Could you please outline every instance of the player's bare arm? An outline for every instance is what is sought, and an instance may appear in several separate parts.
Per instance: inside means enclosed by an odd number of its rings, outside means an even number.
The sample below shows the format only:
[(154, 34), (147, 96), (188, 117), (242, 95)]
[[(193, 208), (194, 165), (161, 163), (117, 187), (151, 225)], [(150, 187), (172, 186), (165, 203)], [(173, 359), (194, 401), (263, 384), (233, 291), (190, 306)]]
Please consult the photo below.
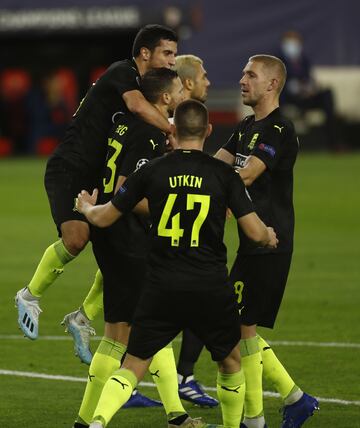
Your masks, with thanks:
[(216, 158), (232, 166), (234, 165), (235, 161), (235, 156), (226, 150), (222, 148), (220, 148), (216, 153), (214, 156)]
[(138, 90), (126, 91), (122, 96), (129, 110), (133, 113), (141, 117), (145, 121), (153, 125), (168, 134), (171, 133), (171, 126), (166, 118), (162, 116), (158, 110), (145, 99), (142, 93)]
[(105, 227), (109, 226), (115, 222), (122, 214), (119, 210), (115, 208), (113, 204), (109, 202), (103, 205), (95, 205), (97, 199), (98, 191), (99, 190), (95, 189), (91, 196), (87, 191), (83, 190), (78, 195), (75, 206), (77, 210), (85, 216), (91, 224), (100, 227)]
[(246, 187), (250, 186), (266, 169), (265, 163), (257, 157), (250, 155), (247, 159), (243, 168), (239, 168), (238, 172), (244, 183)]
[(271, 248), (276, 248), (278, 241), (276, 234), (272, 227), (267, 227), (260, 219), (255, 212), (254, 212), (241, 217), (237, 220), (240, 226), (246, 235), (260, 246)]

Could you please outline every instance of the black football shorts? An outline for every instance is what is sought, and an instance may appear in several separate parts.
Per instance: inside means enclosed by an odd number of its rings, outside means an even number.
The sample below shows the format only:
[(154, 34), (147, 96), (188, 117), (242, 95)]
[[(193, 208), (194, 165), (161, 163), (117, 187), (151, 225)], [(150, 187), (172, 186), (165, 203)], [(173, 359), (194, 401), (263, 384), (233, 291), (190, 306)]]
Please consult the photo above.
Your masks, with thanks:
[(78, 220), (87, 222), (86, 218), (81, 214), (74, 210), (75, 199), (80, 191), (84, 189), (91, 193), (96, 186), (98, 179), (77, 169), (61, 158), (54, 156), (48, 159), (45, 175), (44, 182), (50, 205), (52, 216), (60, 234), (60, 227), (62, 223), (72, 220)]
[(236, 298), (239, 308), (241, 324), (246, 325), (252, 325), (256, 324), (263, 327), (273, 328), (280, 306), (283, 296), (291, 263), (292, 253), (277, 254), (247, 255), (238, 254), (230, 273), (230, 281), (235, 291)]
[(135, 314), (128, 346), (128, 353), (142, 359), (148, 359), (169, 343), (184, 329), (190, 329), (205, 345), (210, 352), (214, 361), (221, 361), (227, 357), (240, 340), (240, 329), (238, 309), (233, 294), (233, 290), (229, 283), (224, 283), (216, 287), (210, 287), (206, 290), (203, 286), (198, 290), (195, 280), (192, 290), (181, 290), (174, 288), (171, 283), (158, 286), (149, 282), (145, 283)]
[(134, 314), (141, 292), (146, 271), (145, 257), (131, 257), (119, 252), (117, 246), (116, 224), (109, 228), (101, 228), (91, 227), (91, 237), (94, 253), (100, 270), (103, 276), (103, 291), (104, 317), (105, 321), (110, 323), (123, 322), (132, 323)]

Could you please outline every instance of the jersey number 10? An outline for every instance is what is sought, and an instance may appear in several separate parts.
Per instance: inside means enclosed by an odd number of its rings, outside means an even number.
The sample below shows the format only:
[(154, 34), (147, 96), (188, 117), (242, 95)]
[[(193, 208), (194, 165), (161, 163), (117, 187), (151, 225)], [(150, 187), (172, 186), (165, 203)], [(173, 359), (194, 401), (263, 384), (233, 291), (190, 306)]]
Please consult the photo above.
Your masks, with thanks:
[[(171, 246), (179, 246), (180, 239), (184, 234), (184, 230), (180, 226), (180, 211), (171, 217), (171, 228), (167, 228), (168, 223), (173, 209), (174, 204), (178, 195), (173, 193), (169, 194), (158, 225), (158, 236), (171, 238)], [(187, 194), (186, 210), (193, 210), (196, 202), (200, 204), (200, 209), (198, 214), (194, 221), (192, 228), (190, 246), (195, 247), (199, 247), (199, 238), (200, 230), (208, 214), (210, 205), (210, 195), (191, 194)]]

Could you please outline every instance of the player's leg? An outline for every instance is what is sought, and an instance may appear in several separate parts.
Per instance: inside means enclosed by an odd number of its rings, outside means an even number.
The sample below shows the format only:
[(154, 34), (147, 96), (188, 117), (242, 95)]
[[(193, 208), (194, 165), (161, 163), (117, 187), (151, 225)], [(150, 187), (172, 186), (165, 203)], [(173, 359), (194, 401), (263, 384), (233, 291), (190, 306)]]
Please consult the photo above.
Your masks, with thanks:
[(243, 411), (245, 392), (245, 378), (244, 373), (240, 365), (240, 353), (238, 344), (225, 359), (218, 363), (219, 365), (219, 369), (217, 377), (217, 391), (222, 411), (224, 426), (231, 428), (237, 428), (239, 427)]
[(127, 347), (129, 328), (128, 323), (106, 323), (104, 335), (93, 357), (89, 368), (88, 379), (76, 422), (75, 427), (79, 426), (89, 426), (93, 416), (104, 386), (109, 377), (119, 368)]
[(93, 424), (89, 427), (96, 426), (105, 427), (109, 422), (117, 411), (129, 400), (133, 391), (136, 387), (138, 382), (143, 378), (151, 362), (151, 358), (143, 360), (127, 353), (122, 367), (114, 372), (109, 378), (105, 384), (93, 416)]
[(242, 359), (242, 366), (244, 371), (246, 382), (246, 386), (244, 420), (241, 426), (249, 428), (261, 428), (266, 427), (263, 409), (263, 399), (262, 376), (263, 372), (262, 365), (262, 359), (256, 333), (256, 325), (248, 326), (242, 325), (241, 330), (240, 351)]
[(71, 334), (74, 340), (74, 345), (75, 355), (78, 356), (83, 363), (90, 365), (92, 357), (93, 356), (90, 347), (90, 337), (95, 334), (95, 330), (91, 327), (91, 323), (99, 314), (103, 312), (103, 278), (100, 269), (98, 269), (95, 276), (94, 282), (90, 290), (83, 303), (79, 309), (64, 316), (64, 320), (60, 323), (65, 326), (65, 331)]
[(177, 367), (179, 387), (179, 394), (181, 398), (202, 407), (214, 407), (219, 404), (216, 399), (205, 393), (198, 381), (194, 379), (194, 365), (198, 360), (204, 345), (189, 329), (184, 329), (182, 336), (182, 340), (178, 363)]
[[(244, 276), (244, 282), (252, 286), (244, 287), (243, 300), (245, 307), (241, 316), (245, 323), (256, 323), (262, 327), (273, 328), (281, 303), (291, 262), (291, 254), (269, 254), (260, 256), (253, 256), (241, 261), (242, 267), (247, 266), (248, 271)], [(318, 406), (317, 402), (314, 398), (303, 393), (291, 378), (285, 369), (265, 342), (257, 338), (258, 343), (261, 354), (263, 376), (272, 382), (282, 396), (286, 399), (285, 403), (282, 428), (299, 427), (309, 417)], [(300, 425), (296, 424), (301, 421)]]
[(262, 428), (266, 426), (264, 417), (263, 408), (262, 369), (262, 360), (256, 334), (256, 322), (258, 318), (258, 313), (262, 307), (262, 293), (258, 291), (259, 281), (254, 281), (254, 258), (250, 256), (246, 256), (238, 255), (230, 272), (230, 280), (234, 287), (239, 308), (241, 315), (241, 332), (240, 349), (243, 369), (246, 381), (246, 388), (244, 410), (244, 419), (241, 426), (245, 428)]
[(187, 413), (182, 404), (178, 394), (178, 389), (176, 367), (172, 348), (167, 346), (179, 332), (179, 327), (184, 316), (182, 310), (184, 301), (179, 293), (169, 291), (169, 285), (164, 283), (163, 288), (156, 288), (151, 284), (146, 284), (136, 309), (129, 342), (129, 353), (144, 360), (154, 354), (153, 360), (150, 367), (150, 371), (153, 375), (153, 379), (157, 386), (159, 394), (162, 399), (170, 428), (183, 427), (202, 427), (206, 424), (200, 419), (192, 419)]
[(149, 371), (157, 388), (160, 397), (165, 409), (166, 413), (170, 419), (177, 416), (186, 413), (179, 397), (175, 359), (172, 344), (170, 343), (155, 354), (149, 367)]
[[(284, 404), (282, 428), (299, 427), (310, 417), (319, 406), (317, 400), (313, 397), (303, 392), (295, 383), (278, 359), (275, 354), (265, 341), (260, 339), (259, 344), (262, 355), (263, 363), (263, 373), (265, 378), (273, 384), (284, 400)], [(264, 308), (262, 318), (259, 322), (259, 325), (270, 328), (273, 328), (282, 299), (286, 284), (291, 262), (291, 254), (273, 254), (265, 257), (263, 268), (267, 273), (268, 278), (272, 278), (271, 283), (265, 283), (264, 287), (272, 289), (271, 294), (267, 295), (267, 304)]]
[(261, 352), (263, 364), (263, 372), (264, 378), (274, 386), (275, 390), (279, 392), (284, 402), (282, 428), (299, 427), (314, 413), (314, 411), (319, 409), (319, 404), (317, 399), (305, 393), (295, 383), (270, 346), (262, 337), (258, 335), (258, 341)]
[(153, 354), (153, 358), (149, 370), (156, 385), (166, 413), (170, 426), (182, 425), (189, 417), (183, 406), (178, 393), (178, 386), (175, 360), (173, 350), (170, 342), (177, 335), (179, 331), (172, 323), (167, 320), (176, 300), (169, 300), (166, 293), (158, 290), (154, 290), (149, 286), (145, 286), (137, 306), (134, 318), (135, 318), (129, 346), (130, 353), (144, 359)]
[[(159, 340), (152, 340), (153, 333), (152, 329), (153, 321), (148, 315), (149, 309), (158, 315), (159, 304), (158, 293), (155, 298), (151, 293), (144, 291), (144, 295), (140, 298), (135, 315), (134, 324), (130, 337), (128, 353), (120, 370), (114, 373), (106, 383), (94, 414), (94, 421), (100, 423), (104, 426), (108, 423), (117, 410), (125, 404), (130, 397), (138, 381), (142, 379), (146, 370), (150, 364), (152, 355), (156, 354), (163, 346), (159, 345)], [(175, 331), (172, 335), (159, 338), (165, 340), (164, 344), (172, 339), (177, 332)], [(175, 388), (177, 388), (176, 373), (175, 374)]]
[(240, 366), (240, 353), (238, 344), (240, 339), (240, 322), (238, 309), (230, 283), (221, 280), (214, 284), (207, 283), (202, 293), (192, 291), (193, 298), (191, 305), (189, 304), (188, 311), (191, 322), (190, 328), (194, 333), (205, 345), (210, 352), (213, 360), (219, 363), (219, 371), (217, 377), (217, 391), (222, 413), (224, 426), (232, 428), (239, 428), (243, 409), (245, 386), (244, 374)]
[(80, 188), (89, 188), (89, 180), (84, 177), (76, 171), (70, 169), (61, 159), (51, 158), (48, 162), (45, 177), (45, 183), (54, 221), (58, 227), (61, 238), (47, 248), (28, 286), (18, 292), (15, 299), (18, 310), (18, 322), (25, 335), (32, 339), (36, 339), (38, 335), (38, 320), (40, 311), (39, 300), (48, 287), (54, 282), (63, 271), (65, 265), (75, 258), (85, 246), (89, 239), (89, 228), (83, 216), (73, 210), (74, 198)]

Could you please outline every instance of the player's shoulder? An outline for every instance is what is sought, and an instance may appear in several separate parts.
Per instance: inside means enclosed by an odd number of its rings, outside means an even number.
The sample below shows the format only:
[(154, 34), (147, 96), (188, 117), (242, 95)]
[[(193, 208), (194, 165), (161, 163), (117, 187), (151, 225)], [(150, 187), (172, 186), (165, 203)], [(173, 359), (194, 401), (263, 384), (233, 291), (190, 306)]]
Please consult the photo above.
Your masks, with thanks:
[(255, 115), (253, 114), (249, 115), (247, 115), (242, 118), (239, 122), (236, 129), (239, 130), (241, 130), (249, 126), (253, 123), (255, 119)]
[(234, 170), (232, 166), (221, 160), (216, 158), (215, 157), (203, 152), (204, 158), (204, 162), (208, 163), (210, 168), (214, 171), (218, 171), (221, 173), (225, 173), (233, 172)]
[(266, 127), (270, 129), (274, 132), (276, 132), (280, 134), (285, 134), (294, 133), (295, 131), (294, 125), (291, 120), (286, 117), (279, 108), (277, 108), (268, 116), (268, 120), (266, 122)]
[(133, 75), (136, 76), (138, 75), (138, 71), (133, 61), (126, 59), (118, 61), (117, 61), (111, 64), (105, 72), (103, 76), (103, 78), (110, 78), (113, 76), (118, 76), (120, 75), (129, 76)]

